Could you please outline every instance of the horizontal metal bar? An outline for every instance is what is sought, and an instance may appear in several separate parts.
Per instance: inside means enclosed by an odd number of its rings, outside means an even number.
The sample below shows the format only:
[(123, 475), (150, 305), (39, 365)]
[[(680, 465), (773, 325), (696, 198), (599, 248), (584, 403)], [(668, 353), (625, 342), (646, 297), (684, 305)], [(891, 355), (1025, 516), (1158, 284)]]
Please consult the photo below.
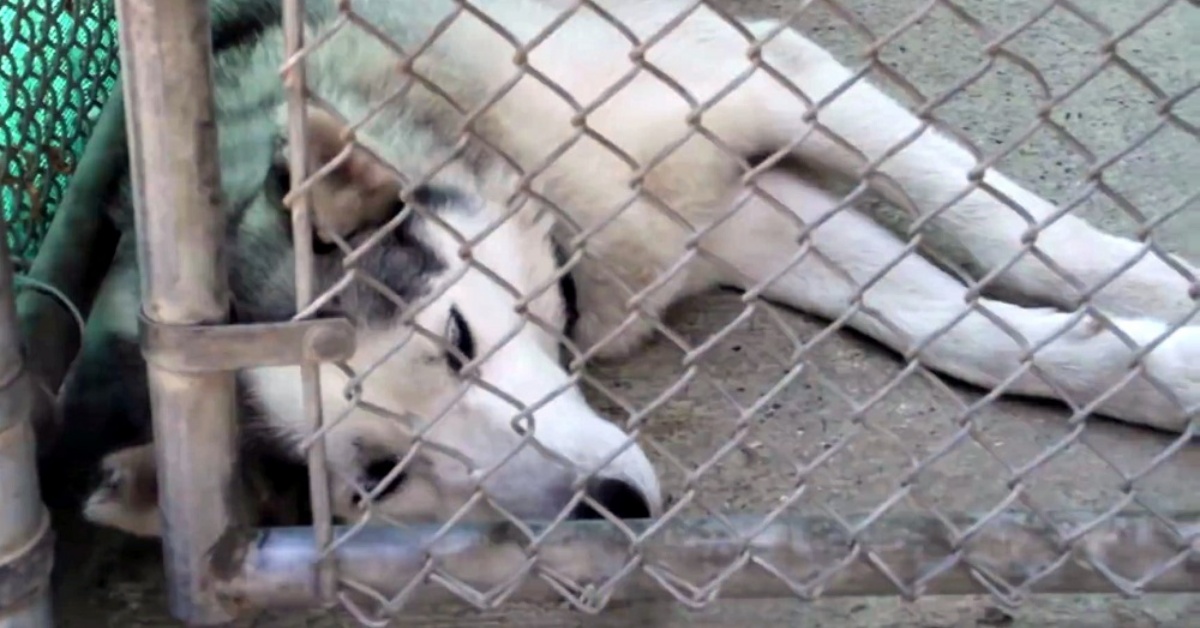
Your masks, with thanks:
[(147, 361), (164, 370), (179, 373), (198, 373), (235, 370), (244, 368), (294, 365), (349, 359), (356, 347), (354, 326), (346, 319), (321, 319), (274, 323), (203, 325), (172, 325), (157, 323), (142, 315), (139, 319), (140, 343)]
[[(1187, 539), (1177, 537), (1155, 518), (1115, 516), (1065, 549), (1056, 546), (1054, 531), (1031, 516), (1011, 514), (994, 517), (966, 543), (953, 543), (944, 524), (932, 517), (898, 516), (877, 521), (856, 539), (831, 517), (816, 517), (772, 522), (747, 542), (746, 537), (762, 525), (760, 518), (731, 519), (734, 530), (711, 518), (671, 522), (635, 547), (615, 526), (601, 520), (561, 523), (537, 545), (538, 570), (587, 589), (590, 597), (616, 601), (677, 598), (699, 606), (717, 594), (705, 585), (719, 581), (720, 598), (737, 598), (1004, 593), (1027, 587), (1037, 593), (1110, 593), (1123, 588), (1146, 592), (1200, 592), (1200, 542), (1194, 529)], [(423, 578), (431, 555), (442, 574), (482, 592), (508, 595), (507, 583), (526, 568), (530, 551), (514, 525), (506, 524), (457, 526), (430, 544), (437, 527), (366, 527), (339, 543), (332, 552), (342, 579), (390, 599), (400, 593), (417, 603), (436, 603), (463, 598), (444, 585)], [(232, 605), (259, 608), (302, 608), (317, 604), (315, 564), (320, 552), (309, 529), (275, 528), (254, 535), (225, 538), (213, 554), (213, 576), (223, 581), (218, 587)], [(562, 601), (562, 594), (543, 577), (529, 577), (508, 599), (527, 601)], [(638, 566), (609, 590), (605, 583), (625, 572), (632, 556), (639, 556)], [(1165, 566), (1164, 572), (1142, 584), (1130, 583)], [(955, 522), (961, 531), (976, 522), (963, 518)], [(1062, 521), (1089, 521), (1069, 514)], [(476, 603), (486, 606), (490, 600), (481, 594)], [(1200, 521), (1195, 513), (1178, 520)], [(424, 582), (404, 591), (415, 578)], [(629, 525), (639, 535), (645, 525)], [(1109, 578), (1128, 579), (1120, 587)], [(1107, 565), (1107, 575), (1092, 564)], [(539, 536), (544, 529), (530, 526)]]

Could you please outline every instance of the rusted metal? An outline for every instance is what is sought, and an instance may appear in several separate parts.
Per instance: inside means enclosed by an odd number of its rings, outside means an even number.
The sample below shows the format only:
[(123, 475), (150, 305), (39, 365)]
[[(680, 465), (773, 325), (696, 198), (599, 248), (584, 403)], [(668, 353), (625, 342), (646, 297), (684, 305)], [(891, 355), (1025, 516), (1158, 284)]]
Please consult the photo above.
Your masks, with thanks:
[[(229, 308), (225, 258), (221, 241), (226, 221), (220, 207), (220, 183), (212, 83), (209, 2), (194, 0), (166, 0), (151, 3), (123, 0), (117, 3), (121, 37), (120, 48), (127, 132), (131, 149), (131, 175), (144, 317), (159, 325), (210, 325), (225, 322)], [(230, 527), (238, 525), (243, 505), (235, 480), (236, 431), (234, 377), (231, 372), (177, 373), (152, 363), (147, 366), (158, 464), (170, 606), (173, 616), (191, 625), (219, 624), (233, 619), (215, 594), (207, 570), (207, 553)]]
[[(289, 173), (292, 181), (304, 181), (309, 175), (306, 106), (307, 91), (303, 59), (305, 0), (283, 0), (283, 25), (286, 52), (290, 61), (281, 71), (287, 93), (289, 153)], [(291, 208), (294, 244), (297, 311), (302, 311), (317, 297), (313, 274), (311, 193), (306, 192), (296, 197)], [(327, 513), (331, 511), (330, 476), (325, 463), (326, 456), (324, 439), (316, 439), (307, 449), (311, 499), (314, 515), (314, 535), (325, 545), (332, 540), (332, 527)], [(301, 366), (300, 374), (304, 395), (303, 403), (306, 425), (316, 434), (323, 428), (324, 420), (318, 367), (313, 361)], [(320, 557), (316, 565), (321, 575), (315, 594), (327, 603), (334, 603), (336, 593), (336, 566), (333, 561)]]
[(177, 373), (200, 373), (256, 367), (296, 365), (346, 359), (353, 354), (355, 343), (354, 329), (349, 321), (342, 319), (319, 319), (277, 323), (225, 325), (159, 325), (142, 314), (140, 318), (140, 342), (145, 359), (161, 369)]
[[(52, 625), (50, 583), (53, 541), (49, 516), (41, 501), (36, 466), (36, 444), (32, 418), (37, 390), (26, 366), (14, 298), (14, 276), (7, 239), (0, 236), (0, 628), (48, 628)], [(7, 233), (7, 225), (0, 215), (0, 233)]]
[[(42, 517), (42, 522), (32, 541), (6, 556), (0, 556), (0, 609), (4, 609), (17, 605), (23, 600), (38, 593), (49, 581), (54, 562), (54, 538), (49, 517)], [(0, 625), (3, 625), (3, 611), (0, 610)]]

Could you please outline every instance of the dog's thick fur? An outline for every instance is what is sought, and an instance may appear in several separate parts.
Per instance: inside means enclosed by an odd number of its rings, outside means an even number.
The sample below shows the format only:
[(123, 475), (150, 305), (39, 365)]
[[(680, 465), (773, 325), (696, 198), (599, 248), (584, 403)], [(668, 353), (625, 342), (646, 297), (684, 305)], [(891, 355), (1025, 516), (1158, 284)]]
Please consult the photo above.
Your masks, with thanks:
[[(412, 64), (352, 24), (314, 49), (305, 66), (312, 91), (353, 123), (388, 101), (355, 135), (361, 146), (313, 190), (318, 288), (329, 289), (343, 276), (343, 255), (328, 245), (336, 233), (356, 247), (375, 237), (352, 264), (413, 305), (400, 305), (365, 282), (350, 282), (325, 312), (349, 317), (358, 326), (359, 350), (349, 364), (367, 375), (357, 398), (408, 419), (402, 422), (347, 404), (345, 373), (323, 366), (321, 395), (327, 418), (350, 413), (326, 435), (332, 471), (378, 489), (376, 508), (400, 519), (446, 519), (469, 498), (481, 469), (501, 465), (484, 483), (495, 506), (525, 516), (554, 517), (568, 505), (571, 483), (599, 468), (608, 505), (633, 503), (625, 515), (658, 514), (662, 506), (658, 481), (642, 451), (589, 408), (556, 357), (567, 307), (556, 285), (555, 243), (565, 252), (578, 297), (573, 343), (579, 350), (609, 358), (627, 355), (654, 330), (650, 319), (685, 296), (722, 286), (736, 287), (816, 315), (835, 318), (862, 301), (848, 325), (902, 353), (924, 342), (918, 357), (931, 368), (982, 387), (996, 387), (1022, 368), (1027, 348), (1039, 346), (1030, 369), (1007, 384), (1008, 393), (1088, 404), (1122, 382), (1138, 352), (1124, 341), (1157, 346), (1140, 358), (1143, 374), (1100, 402), (1097, 412), (1134, 424), (1181, 432), (1200, 396), (1200, 328), (1186, 327), (1159, 338), (1193, 309), (1187, 261), (1141, 254), (1142, 244), (1102, 232), (1058, 208), (994, 169), (980, 170), (970, 152), (933, 128), (906, 142), (922, 125), (914, 115), (861, 79), (843, 90), (852, 73), (818, 45), (770, 20), (745, 24), (759, 38), (779, 31), (761, 50), (764, 69), (753, 70), (748, 40), (714, 13), (702, 7), (648, 48), (643, 71), (624, 32), (586, 8), (566, 20), (527, 54), (532, 73), (519, 78), (514, 43), (477, 17), (463, 12)], [(250, 44), (230, 48), (216, 57), (217, 97), (233, 284), (239, 320), (282, 320), (294, 315), (290, 219), (280, 197), (286, 191), (281, 33), (272, 27)], [(1037, 308), (981, 297), (967, 316), (968, 289), (928, 260), (905, 253), (906, 244), (853, 207), (830, 215), (841, 200), (804, 169), (851, 180), (874, 162), (888, 180), (877, 191), (953, 235), (968, 257), (960, 262), (990, 278), (990, 294), (1018, 294)], [(246, 371), (241, 378), (264, 422), (293, 446), (306, 437), (297, 369), (271, 368)], [(449, 0), (360, 0), (352, 6), (409, 54), (453, 11)], [(537, 39), (571, 1), (496, 0), (475, 3), (522, 45)], [(681, 3), (665, 0), (601, 0), (597, 3), (645, 42), (681, 12)], [(308, 149), (319, 167), (346, 148), (346, 125), (314, 104), (310, 106)], [(412, 432), (449, 410), (422, 438), (460, 453), (420, 446), (398, 482), (383, 486), (377, 470), (411, 454)], [(534, 409), (531, 433), (542, 445), (506, 459), (523, 438), (509, 425), (516, 411), (495, 389)], [(404, 196), (429, 213), (398, 220), (397, 181), (375, 155), (411, 179), (429, 178)], [(464, 365), (496, 389), (475, 387), (457, 399)], [(1075, 311), (1081, 290), (1118, 330), (1088, 313)], [(355, 513), (353, 494), (341, 490), (334, 501), (342, 516)], [(1028, 253), (1009, 263), (1031, 240), (1057, 270)], [(456, 351), (413, 331), (413, 323), (441, 335)], [(749, 184), (743, 178), (751, 165), (773, 164)], [(317, 41), (324, 27), (315, 19), (307, 41)], [(464, 112), (477, 112), (464, 142)], [(446, 226), (476, 243), (466, 250)], [(518, 171), (537, 174), (523, 188)], [(476, 516), (495, 514), (481, 502)], [(1116, 280), (1109, 277), (1140, 255)]]

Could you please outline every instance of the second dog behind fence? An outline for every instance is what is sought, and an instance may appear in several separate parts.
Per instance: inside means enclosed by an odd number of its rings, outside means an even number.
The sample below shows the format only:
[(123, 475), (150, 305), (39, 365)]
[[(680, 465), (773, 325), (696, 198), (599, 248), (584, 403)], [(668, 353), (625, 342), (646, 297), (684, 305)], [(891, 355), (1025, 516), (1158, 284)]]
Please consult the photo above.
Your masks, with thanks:
[[(235, 314), (240, 322), (287, 320), (296, 314), (290, 208), (296, 191), (309, 191), (315, 223), (313, 277), (322, 296), (307, 316), (345, 316), (357, 326), (358, 351), (347, 363), (322, 365), (321, 398), (328, 429), (315, 436), (302, 425), (304, 392), (296, 367), (251, 368), (240, 374), (246, 426), (266, 433), (295, 456), (296, 482), (304, 483), (301, 456), (313, 437), (324, 438), (335, 483), (334, 515), (353, 521), (368, 512), (399, 521), (612, 515), (633, 518), (661, 515), (665, 506), (656, 471), (634, 438), (593, 411), (559, 357), (560, 344), (574, 360), (624, 357), (664, 326), (660, 315), (681, 298), (727, 285), (831, 320), (848, 314), (849, 326), (941, 373), (987, 388), (1067, 402), (1130, 423), (1181, 433), (1200, 397), (1200, 329), (1183, 326), (1193, 309), (1189, 263), (1160, 257), (1067, 214), (991, 167), (979, 169), (971, 153), (853, 74), (818, 45), (774, 21), (748, 22), (746, 31), (762, 41), (761, 55), (746, 54), (752, 44), (716, 12), (702, 8), (682, 19), (682, 2), (598, 1), (622, 26), (586, 8), (558, 22), (566, 2), (515, 0), (481, 3), (486, 19), (447, 0), (375, 0), (354, 2), (353, 10), (391, 40), (387, 45), (359, 25), (314, 12), (306, 70), (310, 98), (307, 141), (286, 142), (283, 39), (277, 25), (216, 54), (215, 79)], [(950, 232), (995, 293), (1020, 294), (1037, 308), (978, 296), (822, 184), (856, 179), (867, 170), (881, 195)], [(122, 417), (145, 416), (148, 409), (123, 407), (120, 394), (96, 406), (97, 380), (78, 376), (63, 394), (68, 423), (89, 412)], [(112, 508), (90, 511), (98, 522), (125, 528), (121, 484), (153, 471), (153, 465), (121, 465), (117, 455), (102, 496)], [(136, 343), (134, 311), (128, 320), (97, 319), (83, 359), (104, 363), (112, 345)], [(286, 175), (289, 151), (304, 151), (319, 179), (297, 187)], [(137, 289), (130, 246), (119, 259), (128, 292)], [(628, 34), (656, 43), (631, 56)], [(143, 444), (151, 437), (145, 424), (121, 446)], [(117, 222), (129, 230), (128, 203), (118, 204)], [(1139, 359), (1141, 376), (1124, 381)]]

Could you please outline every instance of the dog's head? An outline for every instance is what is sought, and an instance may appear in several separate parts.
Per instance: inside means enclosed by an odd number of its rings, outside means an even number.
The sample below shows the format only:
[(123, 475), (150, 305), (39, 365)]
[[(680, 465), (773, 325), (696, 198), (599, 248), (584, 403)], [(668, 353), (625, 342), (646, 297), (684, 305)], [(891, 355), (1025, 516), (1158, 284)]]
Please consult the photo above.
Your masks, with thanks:
[[(565, 308), (548, 223), (528, 207), (512, 215), (482, 176), (468, 166), (451, 164), (428, 182), (404, 193), (394, 173), (367, 150), (348, 148), (343, 126), (331, 116), (316, 111), (309, 115), (307, 148), (313, 172), (337, 160), (326, 176), (309, 187), (313, 224), (314, 283), (317, 293), (337, 292), (320, 311), (349, 318), (358, 328), (357, 353), (347, 364), (352, 372), (326, 365), (322, 372), (327, 451), (335, 476), (335, 507), (346, 516), (370, 502), (376, 512), (401, 520), (445, 520), (474, 503), (466, 518), (491, 518), (500, 510), (525, 518), (552, 518), (569, 509), (578, 517), (596, 516), (590, 504), (573, 501), (578, 491), (621, 518), (656, 516), (661, 508), (660, 490), (652, 466), (634, 439), (592, 409), (558, 358)], [(263, 190), (234, 233), (236, 295), (246, 318), (286, 319), (292, 315), (292, 253), (280, 243), (290, 243), (291, 216), (283, 198), (291, 191), (285, 160), (277, 156), (263, 180)], [(299, 380), (294, 369), (263, 369), (257, 372), (256, 397), (276, 417), (281, 411), (301, 421)], [(382, 131), (369, 138), (376, 146), (391, 136)], [(355, 250), (348, 257), (338, 238)], [(487, 499), (472, 499), (481, 486)], [(393, 141), (418, 141), (406, 135)]]

